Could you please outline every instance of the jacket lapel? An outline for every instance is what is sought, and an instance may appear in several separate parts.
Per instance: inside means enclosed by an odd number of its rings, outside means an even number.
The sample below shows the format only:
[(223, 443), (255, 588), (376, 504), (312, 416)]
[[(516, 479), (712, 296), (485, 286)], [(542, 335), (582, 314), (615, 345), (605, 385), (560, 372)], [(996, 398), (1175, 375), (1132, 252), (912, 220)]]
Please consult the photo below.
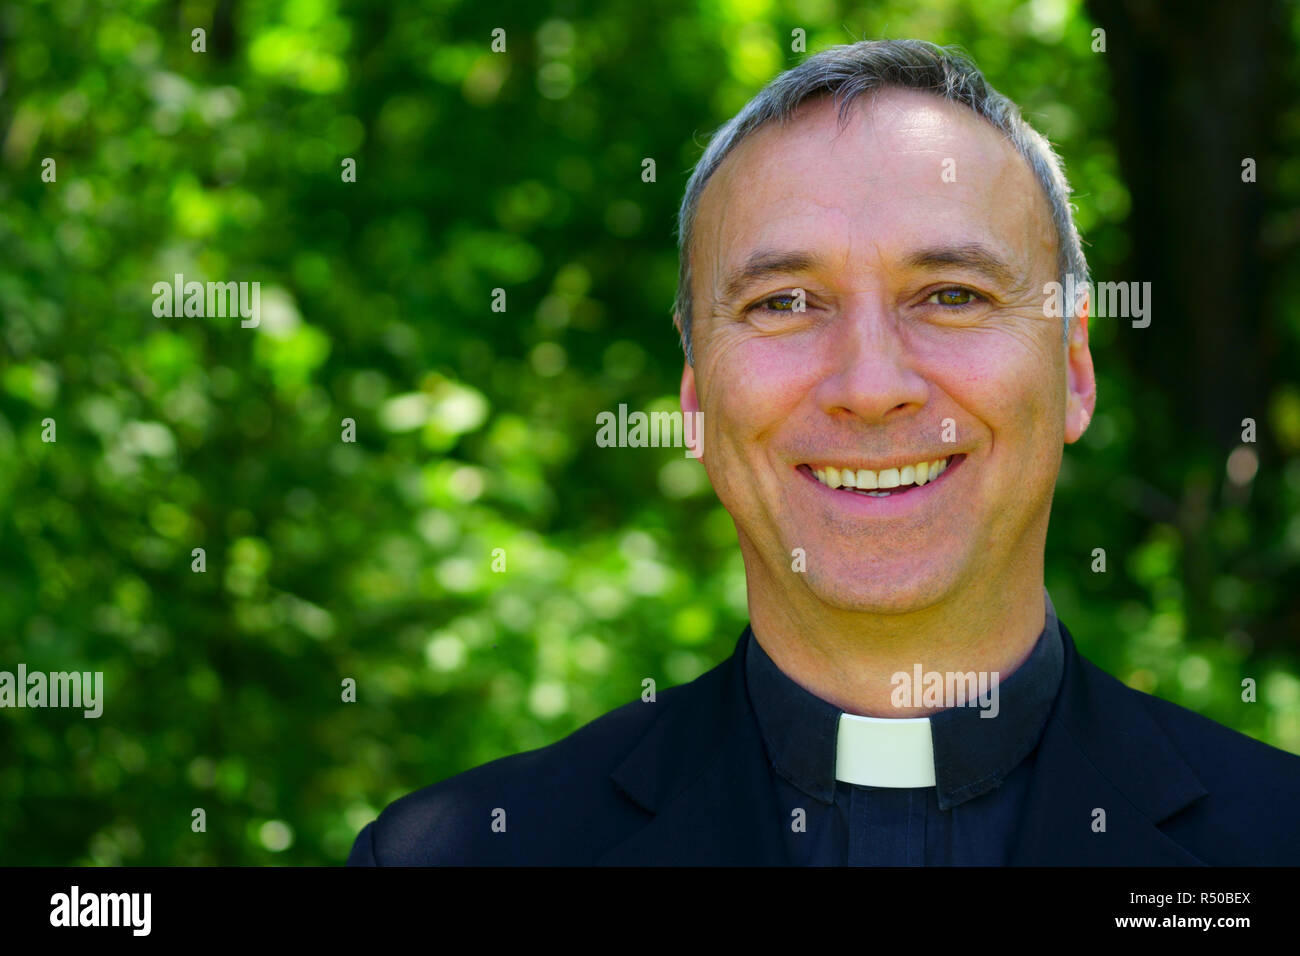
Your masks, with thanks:
[(665, 701), (666, 710), (624, 762), (611, 774), (613, 780), (633, 801), (654, 815), (651, 821), (596, 860), (599, 865), (699, 865), (730, 866), (786, 864), (782, 827), (787, 824), (776, 802), (766, 752), (752, 714), (743, 677), (747, 628), (729, 659), (680, 690), (675, 701)]
[[(1146, 709), (1143, 697), (1079, 656), (1068, 630), (1061, 624), (1066, 659), (1062, 687), (1037, 750), (1033, 781), (1026, 802), (1024, 821), (1011, 858), (1012, 865), (1206, 865), (1159, 830), (1158, 824), (1208, 792)], [(1105, 832), (1094, 829), (1098, 809), (1105, 812)]]

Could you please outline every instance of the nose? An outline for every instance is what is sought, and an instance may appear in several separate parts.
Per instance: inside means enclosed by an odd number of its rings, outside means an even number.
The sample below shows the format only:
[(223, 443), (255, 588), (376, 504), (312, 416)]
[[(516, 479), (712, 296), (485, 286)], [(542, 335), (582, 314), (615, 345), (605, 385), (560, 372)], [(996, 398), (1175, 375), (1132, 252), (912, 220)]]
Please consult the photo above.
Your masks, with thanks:
[(834, 417), (850, 414), (870, 424), (883, 424), (919, 411), (927, 401), (930, 391), (927, 381), (917, 368), (902, 320), (896, 309), (876, 295), (861, 294), (844, 301), (842, 312), (834, 319), (827, 340), (827, 373), (817, 388), (817, 400), (822, 409)]

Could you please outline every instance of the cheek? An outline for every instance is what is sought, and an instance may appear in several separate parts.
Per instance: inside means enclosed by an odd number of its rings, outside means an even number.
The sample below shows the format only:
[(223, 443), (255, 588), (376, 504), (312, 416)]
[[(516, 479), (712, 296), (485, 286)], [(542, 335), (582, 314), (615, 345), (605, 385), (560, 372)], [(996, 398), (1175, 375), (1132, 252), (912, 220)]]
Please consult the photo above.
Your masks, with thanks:
[(1040, 410), (1052, 395), (1051, 386), (1062, 374), (1038, 336), (1025, 334), (1019, 330), (969, 329), (956, 334), (934, 336), (924, 344), (924, 365), (949, 386), (948, 390), (958, 399), (969, 398), (972, 412), (976, 406), (1000, 410), (1002, 419), (1013, 417), (1027, 402)]
[(723, 345), (710, 357), (708, 394), (705, 406), (705, 430), (723, 442), (729, 439), (751, 439), (788, 420), (817, 379), (815, 365), (789, 346), (789, 340), (748, 339)]
[(994, 456), (1010, 454), (1025, 481), (1031, 473), (1053, 468), (1063, 444), (1065, 400), (1063, 367), (1056, 366), (1042, 348), (1027, 347), (1023, 341), (990, 336), (986, 341), (966, 340), (960, 350), (952, 349), (936, 368), (936, 376), (953, 400), (976, 420), (991, 439)]

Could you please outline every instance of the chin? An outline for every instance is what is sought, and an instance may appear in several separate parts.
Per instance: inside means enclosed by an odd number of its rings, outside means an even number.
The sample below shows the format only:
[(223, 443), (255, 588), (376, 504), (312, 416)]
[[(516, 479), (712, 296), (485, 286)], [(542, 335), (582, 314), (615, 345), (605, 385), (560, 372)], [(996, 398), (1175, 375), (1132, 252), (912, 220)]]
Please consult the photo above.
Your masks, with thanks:
[(878, 614), (900, 614), (921, 610), (939, 603), (955, 591), (955, 582), (950, 575), (936, 573), (936, 569), (930, 566), (922, 577), (872, 575), (866, 576), (838, 574), (811, 576), (807, 583), (812, 594), (824, 603), (841, 611)]

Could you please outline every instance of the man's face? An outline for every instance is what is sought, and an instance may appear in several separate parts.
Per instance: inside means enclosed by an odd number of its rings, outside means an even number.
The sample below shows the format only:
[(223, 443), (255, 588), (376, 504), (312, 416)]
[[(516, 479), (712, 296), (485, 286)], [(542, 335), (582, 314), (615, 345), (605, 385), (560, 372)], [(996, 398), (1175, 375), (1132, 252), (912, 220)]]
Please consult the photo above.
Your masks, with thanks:
[[(704, 411), (704, 463), (719, 498), (737, 523), (751, 584), (789, 597), (806, 588), (819, 603), (846, 610), (891, 613), (927, 608), (968, 588), (1009, 581), (1041, 555), (1063, 443), (1078, 440), (1091, 416), (1094, 388), (1084, 320), (1076, 319), (1068, 352), (1061, 342), (1061, 319), (1044, 317), (1044, 284), (1058, 278), (1049, 205), (1027, 164), (1001, 135), (973, 112), (930, 95), (892, 89), (855, 104), (852, 121), (841, 131), (828, 98), (805, 104), (788, 125), (768, 125), (742, 142), (709, 181), (700, 203), (692, 246), (695, 365), (682, 376), (683, 408)], [(923, 484), (909, 466), (941, 460), (947, 469)], [(796, 547), (805, 552), (806, 572), (792, 571)], [(871, 491), (845, 488), (846, 471)], [(804, 291), (805, 311), (795, 311), (797, 289)]]

